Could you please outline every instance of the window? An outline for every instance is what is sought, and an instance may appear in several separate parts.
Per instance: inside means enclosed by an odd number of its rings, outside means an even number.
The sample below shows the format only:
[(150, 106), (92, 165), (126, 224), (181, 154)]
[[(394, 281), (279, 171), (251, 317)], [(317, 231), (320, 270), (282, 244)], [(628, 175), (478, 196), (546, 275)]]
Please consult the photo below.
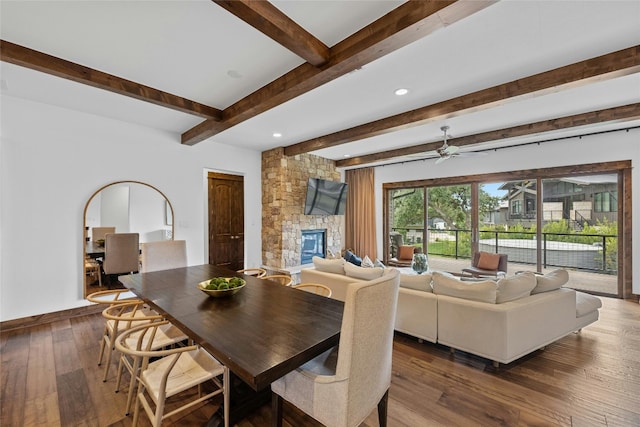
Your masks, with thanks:
[(617, 212), (617, 191), (613, 191), (611, 192), (602, 192), (594, 194), (594, 212)]
[(520, 200), (513, 200), (511, 203), (511, 210), (512, 214), (521, 214), (522, 212), (522, 201)]

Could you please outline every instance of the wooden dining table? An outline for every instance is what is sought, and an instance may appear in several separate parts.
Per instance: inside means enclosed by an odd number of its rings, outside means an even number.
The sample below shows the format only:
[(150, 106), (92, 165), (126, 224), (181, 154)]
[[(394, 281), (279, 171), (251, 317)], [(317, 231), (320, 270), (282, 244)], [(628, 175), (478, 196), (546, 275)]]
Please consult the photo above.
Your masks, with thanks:
[[(238, 422), (251, 408), (251, 399), (256, 400), (256, 406), (264, 403), (272, 382), (338, 344), (343, 312), (343, 302), (250, 276), (245, 276), (223, 267), (206, 264), (175, 269), (119, 276), (120, 282), (214, 356), (255, 393), (239, 392), (231, 394), (231, 423)], [(237, 294), (223, 298), (215, 298), (207, 295), (198, 288), (198, 283), (216, 277), (227, 277), (238, 276), (246, 279), (246, 284)], [(239, 401), (241, 395), (250, 397)]]

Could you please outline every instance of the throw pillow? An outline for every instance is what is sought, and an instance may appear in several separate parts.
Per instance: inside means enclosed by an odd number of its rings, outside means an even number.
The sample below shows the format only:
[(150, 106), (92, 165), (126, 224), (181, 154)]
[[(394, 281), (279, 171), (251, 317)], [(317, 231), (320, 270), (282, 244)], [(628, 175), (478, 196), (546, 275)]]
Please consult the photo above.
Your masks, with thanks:
[(414, 246), (407, 245), (403, 245), (399, 247), (397, 259), (400, 260), (412, 260), (413, 258), (414, 250)]
[(535, 294), (539, 293), (546, 292), (558, 289), (568, 282), (569, 278), (568, 272), (563, 269), (556, 269), (544, 275), (536, 275), (536, 280), (537, 284), (530, 294)]
[(376, 259), (375, 263), (374, 264), (375, 267), (387, 268), (386, 267), (381, 261), (382, 260)]
[(358, 266), (360, 266), (362, 262), (362, 259), (349, 250), (345, 251), (344, 259), (348, 262)]
[(536, 285), (536, 280), (535, 275), (531, 272), (526, 272), (521, 274), (498, 280), (497, 285), (497, 292), (496, 303), (502, 303), (522, 298), (529, 296)]
[(432, 274), (423, 274), (419, 275), (411, 274), (400, 274), (400, 287), (432, 293), (433, 291), (431, 284), (432, 280)]
[(366, 280), (372, 280), (381, 277), (385, 269), (378, 268), (362, 267), (354, 265), (350, 263), (345, 263), (344, 268), (345, 274), (350, 277), (357, 279)]
[(443, 295), (482, 302), (491, 303), (495, 303), (497, 295), (497, 286), (496, 282), (490, 280), (473, 282), (465, 282), (461, 281), (454, 276), (446, 273), (434, 272), (432, 276), (433, 282), (433, 293)]
[(372, 268), (376, 266), (374, 264), (371, 260), (366, 254), (365, 257), (362, 259), (361, 266), (362, 267)]
[(312, 259), (315, 269), (325, 272), (330, 273), (334, 273), (344, 275), (345, 273), (344, 267), (345, 263), (342, 258), (334, 259), (326, 259), (316, 256), (315, 255)]
[(494, 254), (485, 252), (480, 252), (480, 254), (477, 267), (481, 269), (488, 270), (497, 270), (499, 263), (500, 257), (498, 254)]

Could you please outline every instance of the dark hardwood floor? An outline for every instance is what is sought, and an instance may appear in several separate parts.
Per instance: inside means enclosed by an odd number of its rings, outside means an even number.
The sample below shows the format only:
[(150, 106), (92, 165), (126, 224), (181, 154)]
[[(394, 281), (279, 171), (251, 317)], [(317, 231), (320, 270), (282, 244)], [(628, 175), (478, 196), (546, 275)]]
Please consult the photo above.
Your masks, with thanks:
[[(397, 334), (394, 346), (393, 375), (389, 404), (389, 426), (640, 426), (640, 305), (634, 302), (603, 298), (604, 305), (598, 322), (518, 361), (494, 369), (490, 361), (459, 352), (452, 355), (448, 348), (428, 343), (419, 343), (411, 337)], [(106, 384), (101, 381), (102, 368), (96, 364), (103, 321), (100, 313), (0, 333), (2, 394), (0, 426), (130, 426), (133, 417), (124, 417), (126, 392), (114, 393), (115, 368)], [(213, 401), (168, 421), (165, 425), (202, 425), (217, 408), (219, 401)], [(284, 426), (291, 427), (320, 425), (286, 404)], [(237, 425), (244, 427), (269, 426), (271, 410), (268, 404)], [(363, 425), (378, 426), (376, 413), (372, 412)], [(150, 425), (142, 415), (140, 425)]]

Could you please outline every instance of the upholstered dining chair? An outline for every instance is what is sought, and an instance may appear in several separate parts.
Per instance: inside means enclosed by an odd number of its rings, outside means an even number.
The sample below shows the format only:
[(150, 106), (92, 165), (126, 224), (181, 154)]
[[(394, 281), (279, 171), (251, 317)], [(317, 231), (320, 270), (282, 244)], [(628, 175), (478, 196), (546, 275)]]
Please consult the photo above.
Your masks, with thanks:
[(380, 426), (386, 426), (388, 393), (391, 380), (393, 334), (400, 274), (397, 269), (374, 280), (354, 283), (348, 286), (338, 347), (328, 351), (272, 383), (272, 402), (274, 425), (282, 426), (282, 400), (286, 400), (324, 425), (334, 427), (358, 427), (377, 406)]
[(249, 268), (238, 270), (237, 272), (242, 274), (247, 275), (253, 276), (259, 278), (266, 276), (267, 272), (264, 268)]
[(461, 272), (470, 274), (475, 277), (489, 276), (494, 277), (500, 272), (506, 274), (508, 265), (508, 255), (504, 254), (492, 253), (480, 251), (474, 253), (471, 267), (463, 268)]
[[(165, 321), (142, 325), (129, 329), (118, 336), (115, 345), (119, 352), (142, 360), (139, 371), (137, 395), (132, 426), (137, 426), (141, 405), (154, 427), (160, 426), (164, 419), (222, 393), (225, 427), (229, 427), (229, 415), (230, 379), (229, 370), (199, 346), (195, 345), (164, 350), (152, 350), (150, 337), (156, 336), (159, 329), (169, 323)], [(177, 394), (197, 386), (198, 390), (195, 399), (165, 414), (165, 401)], [(210, 381), (217, 385), (214, 390), (203, 396), (201, 394), (201, 385)], [(217, 378), (222, 376), (222, 382)]]
[(293, 283), (293, 279), (291, 276), (282, 274), (283, 275), (276, 274), (274, 275), (268, 275), (261, 277), (261, 279), (276, 282), (284, 286), (291, 286)]
[(140, 251), (139, 244), (139, 233), (113, 233), (105, 235), (105, 254), (103, 264), (103, 271), (107, 277), (108, 287), (110, 290), (115, 276), (121, 274), (128, 274), (138, 272), (140, 263), (139, 256)]
[(322, 284), (312, 283), (299, 283), (301, 284), (292, 285), (293, 288), (302, 290), (320, 295), (327, 297), (331, 297), (333, 291), (327, 286)]
[(116, 233), (116, 227), (93, 227), (91, 230), (92, 236), (91, 234), (91, 239), (92, 241), (103, 240), (105, 239), (105, 235), (108, 234)]
[(141, 272), (150, 272), (185, 267), (187, 266), (187, 252), (185, 240), (168, 240), (164, 241), (158, 241), (142, 243), (140, 247)]

